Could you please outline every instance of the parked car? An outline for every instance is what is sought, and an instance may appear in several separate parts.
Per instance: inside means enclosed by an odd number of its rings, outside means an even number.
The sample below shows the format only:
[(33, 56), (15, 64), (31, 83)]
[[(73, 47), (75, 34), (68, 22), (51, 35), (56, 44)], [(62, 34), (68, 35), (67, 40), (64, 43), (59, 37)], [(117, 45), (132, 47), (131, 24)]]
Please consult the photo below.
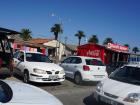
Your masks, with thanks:
[(0, 105), (63, 105), (58, 99), (49, 93), (41, 89), (31, 85), (22, 83), (20, 82), (13, 81), (7, 80), (1, 81), (0, 79)]
[(106, 103), (112, 105), (140, 105), (140, 65), (129, 64), (117, 69), (107, 78), (102, 81), (97, 85), (96, 90), (94, 94), (96, 101), (101, 102), (102, 102), (102, 104)]
[(37, 82), (61, 82), (65, 80), (65, 73), (62, 67), (60, 67), (60, 66), (53, 63), (51, 63), (51, 62), (47, 56), (39, 52), (23, 51), (17, 51), (14, 55), (14, 63), (15, 73), (21, 76), (23, 76), (23, 81), (26, 83), (30, 82), (28, 81)]
[(69, 57), (68, 57), (61, 62), (60, 65), (60, 66), (64, 68), (66, 74), (66, 78), (67, 77), (74, 79), (75, 83), (77, 84), (81, 84), (83, 80), (84, 81), (100, 81), (106, 77), (107, 77), (106, 67), (102, 62), (101, 60), (95, 58), (80, 56), (71, 56)]
[(112, 72), (118, 68), (124, 66), (122, 65), (126, 65), (128, 63), (125, 61), (121, 61), (117, 62), (113, 62), (107, 65), (107, 69), (108, 75), (112, 73), (110, 72)]

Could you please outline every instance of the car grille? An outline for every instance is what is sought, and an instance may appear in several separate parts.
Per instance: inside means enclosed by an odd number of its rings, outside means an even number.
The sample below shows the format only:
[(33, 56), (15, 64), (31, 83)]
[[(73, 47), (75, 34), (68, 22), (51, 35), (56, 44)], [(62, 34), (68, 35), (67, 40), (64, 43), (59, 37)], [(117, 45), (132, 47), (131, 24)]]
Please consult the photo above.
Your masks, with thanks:
[(52, 72), (51, 71), (47, 71), (46, 70), (47, 74), (52, 74)]
[(56, 71), (55, 74), (59, 74), (59, 71)]
[(105, 95), (112, 98), (117, 99), (118, 97), (119, 96), (113, 95), (109, 93), (104, 92), (104, 96)]

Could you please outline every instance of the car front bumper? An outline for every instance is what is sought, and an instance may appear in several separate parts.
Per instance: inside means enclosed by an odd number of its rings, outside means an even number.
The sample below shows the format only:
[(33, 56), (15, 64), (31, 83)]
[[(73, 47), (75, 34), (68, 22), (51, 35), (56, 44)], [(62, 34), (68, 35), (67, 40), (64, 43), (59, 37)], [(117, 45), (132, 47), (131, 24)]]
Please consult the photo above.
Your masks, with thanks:
[(65, 79), (65, 75), (64, 74), (56, 75), (42, 75), (30, 74), (29, 80), (33, 82), (44, 83), (48, 83), (59, 82), (63, 82)]
[(106, 96), (102, 93), (100, 93), (96, 91), (95, 90), (93, 97), (94, 95), (94, 99), (98, 102), (103, 104), (101, 105), (140, 105), (140, 103), (132, 103), (123, 101), (123, 99), (122, 98), (118, 98), (116, 99)]

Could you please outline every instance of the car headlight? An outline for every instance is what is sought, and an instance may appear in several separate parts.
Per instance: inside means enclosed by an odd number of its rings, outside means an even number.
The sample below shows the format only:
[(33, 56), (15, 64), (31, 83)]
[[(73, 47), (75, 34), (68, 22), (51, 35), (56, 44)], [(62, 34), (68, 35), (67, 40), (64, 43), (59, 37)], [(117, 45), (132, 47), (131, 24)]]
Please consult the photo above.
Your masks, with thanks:
[(60, 72), (60, 74), (65, 74), (65, 71), (62, 69)]
[(38, 69), (37, 68), (33, 69), (34, 72), (40, 74), (46, 74), (46, 71), (44, 70)]
[(99, 93), (100, 92), (103, 86), (103, 82), (99, 82), (96, 87), (96, 89)]
[(140, 93), (132, 93), (128, 94), (128, 95), (123, 101), (134, 103), (138, 101), (139, 101), (140, 97)]

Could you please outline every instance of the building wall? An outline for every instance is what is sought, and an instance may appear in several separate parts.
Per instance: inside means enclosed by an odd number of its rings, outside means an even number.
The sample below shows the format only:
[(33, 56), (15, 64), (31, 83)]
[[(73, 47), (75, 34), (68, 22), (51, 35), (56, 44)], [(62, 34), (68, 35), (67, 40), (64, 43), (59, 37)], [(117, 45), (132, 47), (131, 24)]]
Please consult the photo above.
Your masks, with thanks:
[[(61, 43), (55, 40), (49, 41), (50, 42), (44, 43), (44, 45), (52, 47), (53, 49), (57, 48), (57, 54), (59, 56), (59, 62), (61, 60), (63, 54), (64, 56), (65, 46)], [(54, 52), (54, 53), (56, 53)], [(55, 55), (56, 56), (56, 54)], [(55, 51), (55, 50), (54, 50)]]

